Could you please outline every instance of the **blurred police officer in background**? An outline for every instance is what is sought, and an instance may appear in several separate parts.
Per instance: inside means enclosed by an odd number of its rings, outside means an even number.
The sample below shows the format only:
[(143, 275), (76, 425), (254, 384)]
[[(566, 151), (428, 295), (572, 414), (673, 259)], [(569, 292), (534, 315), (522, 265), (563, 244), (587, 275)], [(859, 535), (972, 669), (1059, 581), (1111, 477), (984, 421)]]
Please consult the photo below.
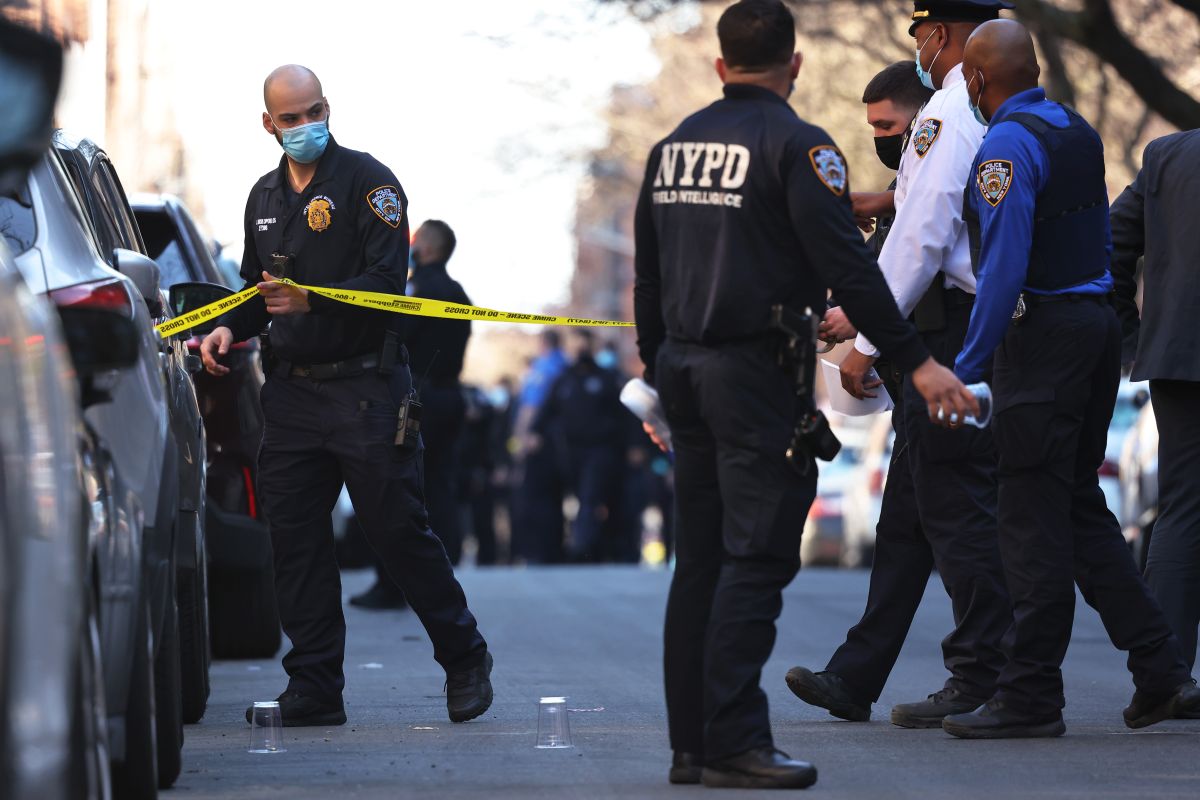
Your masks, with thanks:
[(760, 675), (774, 643), (783, 590), (796, 574), (803, 521), (815, 495), (817, 469), (803, 456), (792, 462), (786, 453), (801, 412), (811, 410), (811, 397), (797, 397), (795, 378), (778, 366), (783, 337), (771, 330), (771, 306), (824, 310), (827, 287), (832, 286), (851, 319), (879, 342), (911, 377), (930, 408), (955, 413), (977, 406), (959, 381), (933, 360), (914, 329), (900, 315), (853, 220), (845, 159), (825, 132), (800, 120), (786, 102), (800, 68), (793, 16), (779, 0), (742, 0), (726, 10), (717, 25), (722, 55), (715, 65), (724, 85), (724, 98), (690, 117), (651, 151), (635, 218), (636, 257), (635, 306), (639, 349), (648, 379), (660, 392), (675, 449), (677, 477), (677, 559), (666, 614), (664, 657), (673, 782), (749, 788), (805, 787), (816, 781), (816, 768), (775, 750)]
[[(424, 445), (424, 486), (430, 526), (442, 541), (452, 564), (458, 565), (462, 552), (462, 531), (459, 495), (459, 449), (466, 409), (460, 379), (471, 329), (470, 320), (412, 316), (405, 319), (404, 337), (417, 396), (422, 405), (421, 434)], [(470, 299), (460, 284), (447, 274), (447, 264), (456, 247), (456, 236), (448, 224), (439, 220), (428, 220), (416, 230), (410, 248), (411, 267), (407, 288), (408, 296), (470, 305)], [(351, 604), (368, 609), (400, 608), (405, 606), (404, 593), (390, 579), (382, 565), (376, 561), (377, 580), (371, 588), (350, 599)]]
[[(1200, 262), (1200, 241), (1194, 231), (1200, 216), (1200, 130), (1190, 130), (1157, 139), (1146, 148), (1141, 172), (1111, 207), (1115, 301), (1129, 344), (1136, 348), (1131, 379), (1149, 380), (1154, 414), (1159, 433), (1158, 451), (1159, 513), (1150, 543), (1146, 580), (1183, 647), (1189, 666), (1195, 666), (1200, 608), (1200, 469), (1195, 462), (1200, 449), (1200, 296), (1196, 270)], [(1144, 256), (1144, 313), (1139, 315), (1136, 299), (1138, 259)]]
[[(878, 262), (904, 314), (923, 307), (915, 320), (928, 348), (942, 364), (950, 365), (962, 347), (975, 297), (975, 281), (962, 214), (963, 195), (973, 160), (985, 130), (966, 106), (965, 83), (961, 68), (963, 46), (975, 27), (1012, 5), (1001, 0), (916, 0), (909, 31), (916, 43), (915, 70), (924, 85), (938, 89), (919, 115), (902, 158), (895, 195), (896, 217)], [(942, 642), (944, 664), (951, 674), (942, 688), (923, 701), (896, 705), (890, 714), (893, 724), (911, 728), (939, 727), (944, 715), (973, 710), (994, 693), (996, 677), (1004, 661), (999, 642), (1012, 620), (997, 543), (995, 451), (988, 430), (946, 431), (931, 423), (906, 380), (905, 421), (910, 465), (922, 527), (942, 582), (951, 598), (956, 628)], [(838, 675), (860, 702), (877, 695), (886, 679), (885, 660), (871, 658), (854, 664), (839, 660)], [(857, 397), (869, 396), (878, 383), (863, 385), (876, 350), (862, 334), (841, 366), (844, 387)], [(879, 566), (893, 573), (887, 579), (902, 598), (917, 590), (911, 578), (927, 576), (927, 558), (920, 547), (909, 553), (915, 561)], [(904, 609), (909, 622), (917, 607), (909, 600)]]
[[(912, 476), (909, 466), (902, 383), (903, 375), (882, 359), (876, 363), (883, 381), (896, 406), (891, 416), (895, 437), (879, 516), (869, 592), (864, 613), (822, 672), (815, 673), (804, 667), (794, 667), (785, 678), (790, 689), (800, 698), (850, 722), (870, 719), (870, 706), (879, 696), (899, 654), (925, 590), (933, 563), (933, 552), (921, 527)], [(897, 168), (916, 114), (933, 94), (919, 79), (910, 60), (890, 65), (871, 80), (864, 92), (867, 121), (874, 131), (877, 154), (886, 167)], [(838, 307), (829, 311), (821, 327), (822, 335), (841, 342), (857, 333)], [(875, 231), (868, 243), (877, 255), (881, 251), (891, 226), (891, 216), (881, 216), (875, 219)], [(941, 306), (941, 287), (927, 294)]]
[(447, 673), (447, 710), (453, 722), (476, 718), (492, 704), (491, 657), (440, 541), (430, 528), (423, 498), (420, 437), (399, 424), (401, 409), (417, 415), (410, 402), (412, 380), (399, 334), (402, 316), (337, 302), (272, 279), (284, 275), (301, 284), (403, 295), (407, 273), (409, 244), (405, 193), (390, 170), (367, 154), (341, 147), (328, 133), (329, 106), (317, 77), (305, 67), (290, 65), (274, 70), (264, 84), (263, 127), (285, 150), (278, 167), (257, 181), (247, 201), (242, 277), (261, 293), (230, 312), (201, 345), (205, 367), (216, 376), (229, 372), (219, 361), (233, 343), (259, 334), (268, 323), (272, 356), (261, 398), (266, 425), (259, 458), (260, 491), (273, 542), (276, 589), (281, 622), (293, 648), (282, 660), (290, 682), (279, 698), (284, 726), (343, 724), (345, 625), (330, 513), (345, 482), (366, 536), (390, 576), (402, 586), (433, 642), (435, 658)]
[(1097, 480), (1120, 379), (1121, 330), (1107, 296), (1114, 285), (1108, 268), (1111, 247), (1102, 142), (1096, 132), (1075, 111), (1048, 100), (1038, 85), (1039, 69), (1031, 35), (1015, 20), (998, 20), (980, 27), (967, 44), (964, 65), (970, 108), (991, 126), (976, 158), (966, 200), (972, 242), (978, 244), (978, 296), (966, 341), (954, 371), (969, 384), (994, 374), (994, 428), (999, 457), (999, 538), (1015, 615), (994, 697), (978, 710), (945, 718), (944, 730), (963, 739), (1056, 736), (1064, 733), (1061, 664), (1071, 636), (1077, 583), (1084, 599), (1097, 610), (1114, 645), (1126, 652), (1136, 691), (1123, 716), (1128, 727), (1140, 728), (1200, 706), (1200, 696), (1174, 636), (1142, 580)]

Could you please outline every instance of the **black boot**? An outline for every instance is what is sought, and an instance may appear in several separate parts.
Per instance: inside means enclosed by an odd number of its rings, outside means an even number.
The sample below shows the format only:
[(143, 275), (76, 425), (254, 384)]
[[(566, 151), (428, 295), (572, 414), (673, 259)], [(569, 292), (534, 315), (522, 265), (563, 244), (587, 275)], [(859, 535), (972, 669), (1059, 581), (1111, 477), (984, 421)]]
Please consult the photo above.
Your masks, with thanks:
[(955, 689), (944, 689), (930, 695), (925, 701), (895, 705), (891, 713), (891, 724), (907, 728), (922, 729), (942, 727), (942, 720), (946, 717), (973, 711), (983, 705), (987, 698), (972, 697), (964, 694)]
[(390, 581), (377, 580), (370, 589), (349, 599), (350, 604), (357, 607), (370, 610), (393, 610), (406, 609), (408, 605), (403, 592)]
[[(345, 724), (347, 719), (343, 705), (340, 699), (336, 702), (322, 701), (289, 689), (277, 698), (279, 704), (282, 723), (283, 727), (333, 726)], [(254, 709), (252, 705), (246, 711), (245, 718), (248, 723), (252, 723)]]
[(785, 680), (789, 688), (798, 698), (811, 705), (826, 709), (831, 715), (848, 721), (863, 722), (870, 720), (870, 703), (862, 703), (854, 698), (845, 682), (833, 672), (826, 671), (815, 673), (803, 667), (795, 667), (786, 674)]
[(816, 767), (806, 762), (793, 760), (784, 753), (772, 747), (764, 747), (751, 750), (731, 757), (707, 763), (702, 772), (702, 782), (706, 787), (721, 788), (777, 789), (802, 789), (813, 785), (817, 779)]
[(704, 761), (703, 757), (693, 753), (673, 752), (672, 765), (670, 769), (668, 779), (671, 784), (697, 784), (701, 783), (701, 777)]
[(942, 727), (948, 733), (959, 738), (976, 739), (1029, 738), (1062, 736), (1066, 729), (1060, 711), (1038, 716), (1023, 714), (1007, 708), (1002, 701), (993, 699), (974, 712), (948, 716), (943, 720)]
[(489, 678), (493, 665), (493, 659), (490, 652), (485, 654), (484, 662), (474, 668), (449, 674), (446, 682), (447, 707), (450, 720), (456, 723), (465, 722), (480, 716), (488, 710), (493, 700), (493, 689)]
[(1135, 691), (1130, 704), (1123, 712), (1125, 723), (1129, 728), (1137, 729), (1157, 723), (1169, 718), (1193, 718), (1200, 710), (1200, 691), (1194, 679), (1180, 685), (1171, 693), (1150, 695), (1140, 690)]

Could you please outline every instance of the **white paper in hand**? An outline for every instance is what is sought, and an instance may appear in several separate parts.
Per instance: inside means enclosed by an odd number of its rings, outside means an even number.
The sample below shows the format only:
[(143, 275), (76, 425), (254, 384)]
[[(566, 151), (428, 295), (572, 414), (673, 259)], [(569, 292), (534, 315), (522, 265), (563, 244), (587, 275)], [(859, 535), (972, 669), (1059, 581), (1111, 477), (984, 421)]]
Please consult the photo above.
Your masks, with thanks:
[[(880, 386), (871, 390), (877, 397), (860, 400), (848, 393), (842, 386), (839, 365), (821, 358), (822, 371), (829, 397), (832, 410), (845, 416), (865, 416), (892, 410), (894, 405), (890, 396), (884, 387)], [(866, 378), (867, 383), (879, 379), (876, 371), (872, 368)]]

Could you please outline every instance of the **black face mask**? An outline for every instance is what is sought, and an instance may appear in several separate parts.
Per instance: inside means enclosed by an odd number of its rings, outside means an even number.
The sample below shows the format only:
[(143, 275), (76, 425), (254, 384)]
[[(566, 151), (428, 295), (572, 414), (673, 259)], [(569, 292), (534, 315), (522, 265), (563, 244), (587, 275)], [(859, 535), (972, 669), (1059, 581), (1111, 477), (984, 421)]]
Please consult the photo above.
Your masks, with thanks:
[(901, 133), (895, 135), (875, 137), (874, 141), (878, 159), (891, 170), (899, 170), (904, 144), (905, 134)]

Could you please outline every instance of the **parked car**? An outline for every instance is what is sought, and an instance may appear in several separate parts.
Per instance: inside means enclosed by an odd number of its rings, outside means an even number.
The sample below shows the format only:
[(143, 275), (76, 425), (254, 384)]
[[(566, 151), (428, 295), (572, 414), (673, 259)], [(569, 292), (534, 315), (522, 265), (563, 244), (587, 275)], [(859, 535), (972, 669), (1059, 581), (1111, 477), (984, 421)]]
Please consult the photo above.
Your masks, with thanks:
[[(140, 237), (112, 168), (98, 148), (86, 141), (73, 150), (61, 136), (32, 170), (25, 187), (34, 235), (28, 248), (15, 259), (27, 283), (62, 307), (118, 310), (133, 319), (138, 333), (138, 358), (133, 366), (123, 371), (113, 390), (114, 402), (88, 407), (85, 417), (111, 452), (117, 483), (129, 492), (117, 505), (129, 509), (127, 546), (135, 547), (140, 568), (135, 575), (106, 560), (114, 551), (101, 549), (101, 632), (110, 746), (116, 787), (129, 796), (151, 796), (156, 788), (171, 786), (179, 772), (182, 741), (179, 626), (176, 593), (177, 546), (184, 550), (202, 548), (195, 491), (203, 502), (203, 433), (182, 347), (163, 342), (153, 325), (167, 313), (159, 287), (157, 265), (140, 251)], [(149, 643), (154, 668), (143, 676), (142, 644)], [(181, 482), (190, 479), (195, 486), (181, 492)]]
[(876, 537), (876, 528), (882, 508), (882, 499), (892, 457), (895, 434), (891, 424), (892, 411), (873, 416), (857, 468), (846, 486), (843, 518), (845, 544), (841, 558), (841, 565), (850, 568), (869, 567), (872, 563)]
[[(234, 344), (224, 360), (231, 373), (218, 378), (201, 371), (194, 378), (208, 439), (206, 524), (205, 530), (210, 566), (208, 577), (212, 653), (219, 658), (264, 658), (276, 654), (282, 638), (275, 598), (272, 553), (267, 525), (260, 515), (257, 499), (257, 455), (265, 424), (258, 396), (264, 382), (259, 339)], [(173, 310), (177, 315), (227, 296), (233, 288), (215, 260), (212, 247), (202, 235), (185, 204), (172, 196), (136, 195), (130, 200), (149, 255), (160, 265), (162, 288), (171, 291)], [(178, 336), (193, 354), (198, 354), (203, 335), (212, 325), (191, 330)]]
[(844, 525), (846, 494), (866, 443), (870, 418), (849, 418), (836, 416), (830, 421), (843, 447), (832, 462), (818, 462), (817, 493), (805, 522), (800, 554), (802, 563), (807, 566), (816, 565), (836, 566), (841, 563), (846, 545)]
[(12, 252), (27, 250), (35, 236), (25, 175), (49, 144), (51, 114), (62, 70), (62, 49), (47, 39), (0, 20), (0, 105), (8, 114), (0, 154), (0, 785), (6, 800), (54, 800), (108, 798), (110, 789), (104, 688), (101, 675), (95, 554), (102, 543), (121, 535), (107, 490), (103, 448), (79, 411), (80, 394), (90, 403), (104, 400), (100, 374), (131, 365), (136, 356), (136, 329), (120, 312), (66, 309), (61, 322), (52, 304), (28, 290)]
[(1137, 420), (1140, 410), (1149, 401), (1149, 386), (1147, 381), (1130, 382), (1127, 378), (1123, 378), (1120, 384), (1106, 443), (1105, 459), (1099, 470), (1099, 479), (1109, 510), (1119, 519), (1123, 518), (1123, 499), (1119, 476), (1121, 456), (1127, 436)]
[(1119, 516), (1125, 537), (1131, 548), (1138, 567), (1144, 570), (1155, 523), (1158, 515), (1158, 449), (1159, 435), (1152, 404), (1147, 398), (1125, 439), (1120, 461), (1121, 512)]

